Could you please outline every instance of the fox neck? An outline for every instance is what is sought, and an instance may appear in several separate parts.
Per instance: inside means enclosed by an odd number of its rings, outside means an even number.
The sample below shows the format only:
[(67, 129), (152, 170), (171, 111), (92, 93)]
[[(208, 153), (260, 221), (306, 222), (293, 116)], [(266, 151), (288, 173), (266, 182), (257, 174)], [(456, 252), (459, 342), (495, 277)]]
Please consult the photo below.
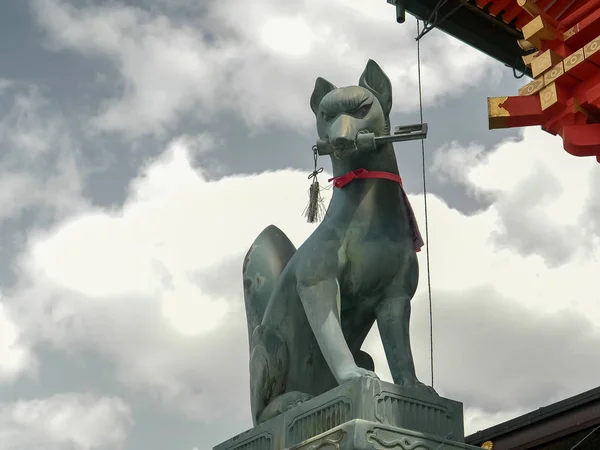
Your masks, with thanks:
[[(392, 221), (395, 228), (399, 224), (408, 224), (407, 215), (407, 210), (404, 199), (401, 195), (401, 189), (397, 183), (387, 180), (365, 179), (351, 182), (342, 188), (334, 188), (332, 197), (328, 207), (325, 221), (340, 218), (347, 223), (371, 224), (368, 226), (375, 226)], [(371, 171), (381, 171), (399, 175), (397, 162), (392, 144), (387, 144), (375, 150), (376, 154), (372, 153), (365, 155), (362, 159), (339, 159), (332, 155), (333, 176), (341, 176), (351, 171), (361, 168)], [(409, 233), (409, 228), (405, 228), (406, 233)]]

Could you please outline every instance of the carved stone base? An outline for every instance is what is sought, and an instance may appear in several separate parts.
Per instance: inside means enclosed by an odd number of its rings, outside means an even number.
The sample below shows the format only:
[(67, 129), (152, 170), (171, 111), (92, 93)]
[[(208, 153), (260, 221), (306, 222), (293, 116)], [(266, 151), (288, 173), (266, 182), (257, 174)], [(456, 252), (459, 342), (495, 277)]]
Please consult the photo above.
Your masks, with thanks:
[[(397, 450), (434, 450), (441, 442), (443, 450), (475, 448), (464, 444), (462, 403), (410, 388), (403, 388), (393, 384), (369, 378), (360, 378), (347, 383), (298, 406), (277, 417), (243, 433), (215, 447), (214, 450), (355, 450), (380, 449), (393, 448)], [(385, 442), (392, 442), (387, 448)]]
[(471, 446), (467, 444), (440, 438), (432, 435), (380, 424), (359, 419), (355, 419), (292, 447), (287, 450), (424, 450), (481, 450), (480, 448)]

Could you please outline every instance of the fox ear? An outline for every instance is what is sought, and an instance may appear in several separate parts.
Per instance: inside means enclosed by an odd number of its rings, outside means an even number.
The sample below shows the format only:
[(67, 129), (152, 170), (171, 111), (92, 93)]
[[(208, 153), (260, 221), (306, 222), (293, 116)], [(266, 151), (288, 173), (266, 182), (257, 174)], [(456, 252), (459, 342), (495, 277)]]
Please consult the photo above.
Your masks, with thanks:
[(317, 115), (319, 106), (322, 99), (325, 95), (336, 88), (333, 84), (323, 78), (319, 77), (316, 80), (314, 89), (310, 99), (310, 105), (312, 110), (315, 115)]
[(390, 80), (377, 63), (370, 59), (367, 64), (359, 80), (359, 86), (366, 88), (377, 98), (381, 105), (385, 115), (388, 116), (390, 113), (392, 105), (392, 88)]

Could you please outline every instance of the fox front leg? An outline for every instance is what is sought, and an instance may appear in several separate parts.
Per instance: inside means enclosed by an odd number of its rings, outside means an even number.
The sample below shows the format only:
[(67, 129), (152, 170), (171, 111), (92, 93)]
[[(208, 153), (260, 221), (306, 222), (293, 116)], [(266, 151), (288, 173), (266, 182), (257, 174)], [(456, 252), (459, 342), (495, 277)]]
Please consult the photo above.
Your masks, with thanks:
[(420, 382), (416, 375), (414, 362), (411, 349), (409, 327), (411, 308), (410, 297), (406, 295), (397, 295), (385, 298), (378, 307), (376, 311), (377, 323), (390, 370), (394, 383), (400, 386), (418, 388), (431, 393), (436, 393), (434, 389)]
[(377, 378), (375, 373), (357, 366), (353, 356), (344, 337), (340, 322), (339, 298), (340, 294), (339, 284), (335, 278), (332, 278), (311, 283), (299, 282), (297, 286), (297, 290), (311, 328), (321, 351), (327, 363), (337, 382), (341, 384), (362, 376)]

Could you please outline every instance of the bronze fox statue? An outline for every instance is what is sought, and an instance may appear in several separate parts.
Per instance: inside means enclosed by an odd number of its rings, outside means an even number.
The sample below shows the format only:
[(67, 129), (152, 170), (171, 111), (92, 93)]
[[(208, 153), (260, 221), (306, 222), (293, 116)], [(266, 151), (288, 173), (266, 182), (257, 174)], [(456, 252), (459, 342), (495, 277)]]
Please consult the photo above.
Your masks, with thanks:
[(298, 404), (355, 378), (365, 376), (375, 377), (373, 359), (360, 348), (376, 320), (394, 384), (433, 391), (417, 379), (410, 345), (409, 324), (412, 298), (417, 288), (419, 272), (416, 254), (422, 243), (413, 212), (400, 181), (395, 153), (391, 143), (382, 145), (373, 151), (360, 151), (354, 143), (359, 132), (369, 132), (379, 136), (389, 134), (392, 91), (390, 80), (374, 61), (369, 60), (357, 86), (338, 88), (322, 78), (318, 77), (309, 103), (316, 117), (319, 138), (328, 141), (333, 150), (331, 156), (333, 175), (339, 178), (357, 171), (388, 174), (387, 179), (381, 177), (361, 178), (335, 189), (324, 219), (306, 241), (297, 250), (283, 232), (273, 225), (266, 228), (255, 240), (244, 259), (243, 279), (250, 351), (251, 409), (255, 425), (278, 415)]

